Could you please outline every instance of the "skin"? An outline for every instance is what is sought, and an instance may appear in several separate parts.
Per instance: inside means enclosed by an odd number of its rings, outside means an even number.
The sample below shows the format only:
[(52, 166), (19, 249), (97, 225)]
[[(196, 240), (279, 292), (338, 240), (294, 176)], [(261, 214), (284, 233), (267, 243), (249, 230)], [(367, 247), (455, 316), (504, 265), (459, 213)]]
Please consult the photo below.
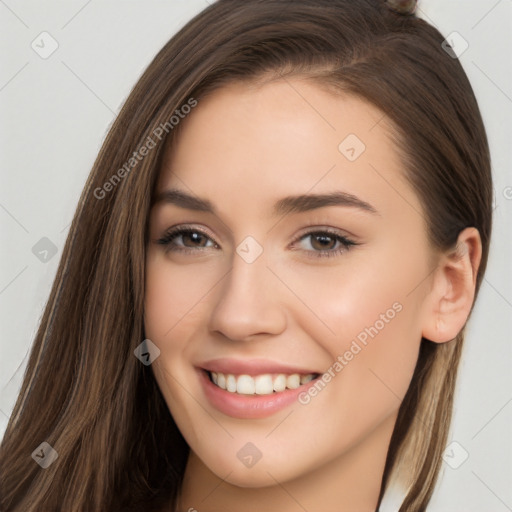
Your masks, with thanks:
[[(146, 334), (162, 351), (151, 367), (168, 406), (191, 449), (178, 510), (225, 511), (245, 510), (366, 512), (375, 511), (389, 442), (400, 405), (412, 377), (422, 336), (439, 343), (453, 339), (463, 326), (470, 311), (481, 250), (478, 232), (470, 227), (461, 233), (456, 253), (439, 254), (429, 245), (420, 201), (404, 178), (404, 169), (389, 136), (389, 124), (377, 108), (355, 97), (332, 94), (304, 78), (272, 81), (259, 86), (238, 83), (226, 86), (204, 99), (184, 122), (175, 149), (166, 153), (156, 191), (174, 187), (213, 202), (218, 215), (184, 209), (172, 204), (156, 203), (150, 214), (150, 242), (147, 248), (145, 312)], [(377, 321), (396, 302), (403, 308), (306, 406), (296, 402), (266, 419), (236, 419), (219, 412), (206, 399), (193, 365), (216, 357), (263, 358), (325, 371), (348, 350), (356, 336)], [(306, 212), (272, 218), (273, 202), (288, 195), (330, 192), (342, 189), (374, 206), (376, 215), (351, 206), (329, 206)], [(207, 238), (175, 237), (175, 246), (192, 249), (188, 254), (172, 251), (157, 242), (170, 227), (183, 223), (207, 232)], [(328, 258), (315, 256), (322, 249), (333, 252), (342, 246), (332, 238), (322, 247), (307, 231), (321, 232), (329, 227), (359, 244)], [(352, 163), (337, 148), (348, 134), (356, 134), (367, 149)], [(264, 248), (260, 257), (248, 264), (235, 250), (250, 235)], [(257, 464), (247, 469), (236, 454), (249, 441), (263, 454)]]

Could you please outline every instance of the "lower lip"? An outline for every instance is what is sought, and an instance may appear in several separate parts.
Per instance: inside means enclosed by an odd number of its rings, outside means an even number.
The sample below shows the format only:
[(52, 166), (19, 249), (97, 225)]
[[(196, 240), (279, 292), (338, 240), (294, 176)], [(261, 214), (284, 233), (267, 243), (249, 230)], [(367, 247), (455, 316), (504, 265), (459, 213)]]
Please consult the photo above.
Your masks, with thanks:
[(305, 384), (296, 389), (288, 389), (284, 391), (267, 395), (246, 395), (230, 392), (215, 385), (210, 379), (209, 375), (205, 370), (199, 369), (200, 378), (206, 397), (215, 408), (226, 415), (236, 418), (245, 419), (251, 419), (266, 418), (287, 407), (297, 400), (299, 394), (305, 391), (311, 386), (315, 384), (316, 379)]

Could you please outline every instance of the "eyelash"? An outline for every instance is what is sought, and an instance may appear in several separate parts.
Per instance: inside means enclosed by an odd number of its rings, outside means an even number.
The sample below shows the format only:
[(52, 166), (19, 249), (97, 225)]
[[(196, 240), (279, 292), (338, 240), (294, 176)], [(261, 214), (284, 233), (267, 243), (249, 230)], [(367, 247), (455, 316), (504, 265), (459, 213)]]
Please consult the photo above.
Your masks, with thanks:
[[(359, 244), (340, 234), (332, 230), (323, 228), (325, 229), (312, 231), (303, 234), (292, 242), (294, 244), (312, 235), (327, 235), (332, 238), (334, 238), (341, 243), (342, 247), (334, 250), (324, 250), (316, 251), (304, 250), (302, 251), (308, 253), (308, 257), (316, 258), (333, 257), (340, 255), (349, 250), (353, 246), (359, 245)], [(178, 246), (172, 244), (173, 240), (180, 235), (198, 233), (212, 241), (213, 241), (209, 235), (200, 229), (189, 227), (182, 227), (178, 226), (167, 231), (164, 236), (155, 242), (161, 245), (164, 245), (168, 251), (177, 252), (184, 254), (190, 254), (207, 248), (185, 248)], [(219, 246), (214, 242), (217, 247)]]

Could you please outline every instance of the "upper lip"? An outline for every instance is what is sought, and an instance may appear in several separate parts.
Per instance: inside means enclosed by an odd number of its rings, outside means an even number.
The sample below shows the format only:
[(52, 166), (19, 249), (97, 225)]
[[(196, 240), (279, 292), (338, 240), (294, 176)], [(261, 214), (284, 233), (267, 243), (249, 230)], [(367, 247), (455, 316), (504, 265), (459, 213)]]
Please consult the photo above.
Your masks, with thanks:
[(249, 359), (219, 358), (201, 363), (197, 365), (199, 367), (210, 372), (219, 372), (225, 374), (243, 375), (243, 374), (252, 376), (266, 374), (300, 374), (304, 375), (321, 373), (304, 367), (290, 365), (270, 360), (260, 359)]

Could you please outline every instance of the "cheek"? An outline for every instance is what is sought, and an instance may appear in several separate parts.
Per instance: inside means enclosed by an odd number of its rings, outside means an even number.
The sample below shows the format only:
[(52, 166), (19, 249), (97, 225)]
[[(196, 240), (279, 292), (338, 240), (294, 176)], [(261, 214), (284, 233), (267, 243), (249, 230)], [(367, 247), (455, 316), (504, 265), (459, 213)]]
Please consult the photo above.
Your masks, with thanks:
[[(145, 277), (144, 324), (146, 336), (160, 349), (160, 355), (152, 365), (156, 378), (170, 409), (175, 409), (177, 403), (184, 412), (188, 399), (187, 393), (183, 394), (183, 383), (187, 383), (190, 392), (196, 396), (200, 393), (200, 388), (190, 388), (190, 360), (195, 346), (192, 340), (206, 338), (197, 333), (205, 327), (205, 319), (207, 315), (205, 308), (220, 278), (206, 263), (201, 270), (197, 265), (175, 265), (163, 252), (148, 250)], [(193, 380), (192, 384), (198, 384)]]
[(184, 367), (183, 362), (188, 356), (187, 352), (190, 348), (189, 341), (197, 330), (198, 316), (201, 310), (200, 303), (206, 292), (198, 277), (197, 271), (192, 275), (192, 266), (184, 267), (178, 271), (175, 266), (170, 263), (164, 253), (160, 253), (156, 251), (148, 251), (147, 256), (145, 283), (144, 321), (145, 336), (153, 342), (160, 350), (160, 355), (152, 365), (153, 372), (170, 410), (175, 410), (176, 405), (175, 401), (184, 402), (180, 396), (181, 389), (180, 383), (186, 382), (189, 377), (183, 373)]
[[(295, 316), (301, 330), (305, 331), (328, 354), (327, 367), (335, 393), (326, 393), (334, 406), (331, 410), (349, 431), (354, 424), (370, 426), (398, 408), (409, 386), (416, 364), (421, 337), (421, 295), (411, 292), (427, 273), (427, 265), (418, 254), (415, 265), (407, 265), (405, 259), (413, 255), (404, 251), (404, 262), (397, 258), (395, 252), (383, 252), (379, 255), (373, 254), (372, 261), (362, 256), (344, 265), (318, 270), (314, 268), (302, 271), (298, 280), (296, 270), (281, 268), (284, 281), (294, 284), (294, 292), (309, 309), (300, 315), (297, 310)], [(348, 407), (351, 412), (350, 416), (345, 416)]]
[(190, 379), (190, 369), (183, 363), (188, 359), (189, 341), (197, 330), (201, 308), (200, 302), (207, 299), (208, 291), (208, 273), (194, 270), (192, 265), (179, 268), (171, 263), (165, 254), (149, 250), (147, 254), (145, 280), (145, 312), (144, 317), (145, 335), (155, 343), (160, 350), (160, 355), (151, 365), (155, 378), (169, 409), (181, 432), (185, 433), (189, 444), (195, 445), (202, 432), (193, 418), (197, 418), (197, 406), (195, 400), (190, 400), (190, 396), (199, 396), (200, 390), (193, 387), (196, 383)]
[[(145, 280), (145, 329), (147, 337), (164, 343), (166, 348), (185, 343), (183, 336), (174, 336), (178, 330), (182, 332), (185, 324), (191, 325), (197, 317), (201, 309), (201, 302), (208, 300), (209, 293), (213, 290), (218, 279), (211, 269), (207, 268), (200, 269), (197, 265), (185, 265), (178, 267), (170, 262), (164, 254), (153, 251), (148, 251)], [(172, 339), (173, 345), (169, 344)]]

